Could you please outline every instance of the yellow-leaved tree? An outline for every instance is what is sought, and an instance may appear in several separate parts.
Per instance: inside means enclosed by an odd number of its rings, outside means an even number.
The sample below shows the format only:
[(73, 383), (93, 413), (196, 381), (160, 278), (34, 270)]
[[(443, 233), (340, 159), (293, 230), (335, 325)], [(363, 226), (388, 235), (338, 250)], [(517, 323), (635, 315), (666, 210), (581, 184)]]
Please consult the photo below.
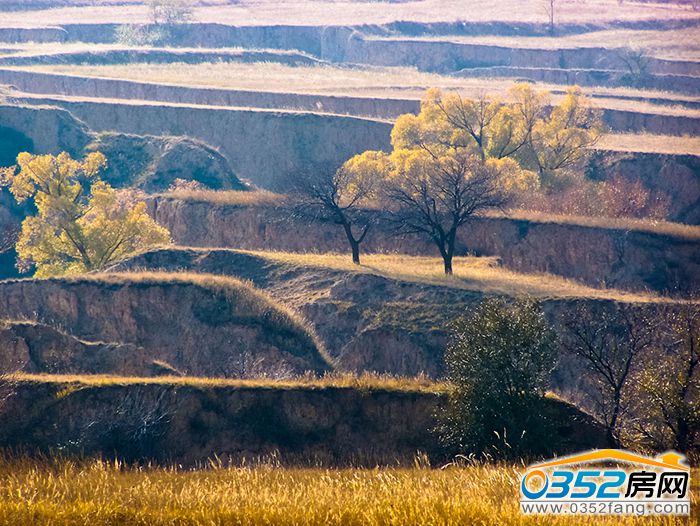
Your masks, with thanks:
[(33, 155), (25, 152), (18, 155), (16, 166), (0, 169), (0, 184), (8, 186), (18, 203), (33, 198), (38, 213), (24, 220), (16, 247), (19, 269), (26, 270), (35, 267), (37, 277), (77, 274), (100, 269), (138, 250), (170, 242), (169, 231), (158, 224), (146, 213), (146, 206), (140, 193), (132, 189), (116, 190), (98, 178), (99, 172), (107, 164), (104, 155), (98, 152), (87, 155), (82, 161), (74, 160), (65, 152), (58, 155)]
[(599, 115), (591, 110), (578, 87), (570, 88), (558, 105), (550, 107), (548, 96), (527, 85), (516, 85), (511, 89), (509, 102), (483, 96), (477, 99), (466, 99), (455, 93), (444, 93), (436, 89), (428, 90), (418, 115), (408, 114), (398, 117), (391, 134), (392, 151), (388, 153), (373, 151), (364, 152), (346, 162), (342, 170), (358, 173), (356, 177), (364, 180), (374, 177), (382, 181), (380, 194), (398, 231), (425, 235), (436, 245), (443, 259), (445, 273), (451, 274), (458, 230), (476, 213), (491, 208), (503, 208), (511, 196), (553, 186), (579, 167), (602, 132)]

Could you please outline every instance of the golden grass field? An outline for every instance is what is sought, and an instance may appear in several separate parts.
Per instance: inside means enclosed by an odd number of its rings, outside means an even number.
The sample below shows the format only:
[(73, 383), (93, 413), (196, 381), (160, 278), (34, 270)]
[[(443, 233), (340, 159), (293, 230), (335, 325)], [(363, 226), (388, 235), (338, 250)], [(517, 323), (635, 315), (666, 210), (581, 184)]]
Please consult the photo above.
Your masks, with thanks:
[(698, 480), (692, 481), (692, 518), (577, 517), (523, 516), (518, 509), (519, 466), (476, 465), (429, 470), (418, 459), (414, 468), (340, 469), (305, 468), (299, 469), (267, 465), (244, 467), (226, 467), (217, 462), (199, 470), (147, 467), (128, 467), (115, 462), (17, 459), (1, 458), (0, 463), (0, 525), (102, 526), (275, 525), (284, 526), (423, 525), (484, 525), (514, 526), (520, 525), (584, 526), (645, 524), (650, 525), (698, 524)]
[(302, 376), (289, 380), (261, 378), (253, 379), (245, 379), (181, 376), (136, 377), (105, 375), (56, 375), (17, 373), (3, 377), (11, 382), (64, 384), (75, 387), (86, 386), (139, 385), (175, 385), (199, 387), (271, 388), (280, 389), (303, 388), (307, 389), (346, 388), (365, 390), (407, 391), (418, 392), (445, 392), (448, 388), (447, 384), (436, 381), (425, 376), (403, 377), (366, 372), (360, 374), (336, 372), (319, 377), (312, 375)]

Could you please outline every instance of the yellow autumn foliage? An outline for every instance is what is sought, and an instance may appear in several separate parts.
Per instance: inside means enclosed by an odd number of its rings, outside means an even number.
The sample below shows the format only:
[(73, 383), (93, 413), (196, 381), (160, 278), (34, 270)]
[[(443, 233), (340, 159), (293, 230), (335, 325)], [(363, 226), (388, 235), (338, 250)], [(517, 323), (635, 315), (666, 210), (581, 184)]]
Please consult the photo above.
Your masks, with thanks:
[(33, 198), (38, 213), (24, 220), (16, 247), (20, 267), (27, 269), (35, 265), (37, 277), (76, 274), (101, 269), (133, 252), (170, 241), (169, 232), (154, 221), (146, 212), (146, 206), (137, 190), (116, 190), (98, 178), (99, 171), (107, 164), (104, 155), (98, 152), (87, 155), (82, 161), (74, 160), (65, 152), (58, 155), (34, 155), (24, 152), (17, 157), (17, 167), (2, 169), (2, 184), (7, 185), (18, 203)]

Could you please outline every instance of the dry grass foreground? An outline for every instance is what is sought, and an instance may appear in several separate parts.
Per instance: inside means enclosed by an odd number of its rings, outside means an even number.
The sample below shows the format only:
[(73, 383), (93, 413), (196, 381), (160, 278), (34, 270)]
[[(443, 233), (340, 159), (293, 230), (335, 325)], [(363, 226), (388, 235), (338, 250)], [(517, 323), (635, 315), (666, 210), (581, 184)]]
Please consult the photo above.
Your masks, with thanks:
[[(334, 470), (318, 468), (291, 469), (272, 465), (249, 467), (223, 467), (220, 462), (212, 462), (208, 468), (196, 470), (148, 467), (127, 467), (114, 462), (12, 459), (0, 458), (0, 526), (49, 524), (53, 526), (102, 525), (271, 525), (320, 526), (373, 524), (382, 525), (526, 525), (539, 524), (576, 526), (640, 524), (637, 517), (581, 517), (523, 516), (518, 509), (519, 468), (512, 466), (479, 465), (428, 470), (417, 461), (415, 468), (342, 469)], [(695, 478), (692, 488), (692, 518), (649, 518), (644, 525), (697, 524), (698, 482)]]

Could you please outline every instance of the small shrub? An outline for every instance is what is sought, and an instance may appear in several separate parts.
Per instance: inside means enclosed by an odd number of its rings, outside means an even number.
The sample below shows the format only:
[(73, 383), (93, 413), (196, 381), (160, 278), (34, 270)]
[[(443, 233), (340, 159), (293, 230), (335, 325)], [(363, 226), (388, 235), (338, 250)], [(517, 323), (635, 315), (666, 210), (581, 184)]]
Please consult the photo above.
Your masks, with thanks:
[(619, 176), (615, 176), (607, 180), (598, 182), (587, 180), (575, 181), (568, 187), (552, 193), (523, 197), (517, 205), (525, 208), (553, 213), (593, 217), (654, 219), (658, 220), (665, 219), (669, 216), (670, 198), (667, 193), (649, 190), (638, 178), (632, 180)]
[(205, 191), (208, 189), (205, 185), (198, 181), (192, 180), (187, 180), (180, 178), (176, 178), (173, 182), (168, 188), (167, 192), (194, 192)]
[(164, 26), (152, 26), (132, 24), (125, 24), (117, 27), (115, 35), (116, 42), (123, 45), (132, 46), (153, 46), (166, 43), (170, 37), (169, 31)]
[(440, 433), (445, 445), (455, 452), (509, 458), (543, 454), (556, 447), (552, 425), (544, 416), (546, 402), (544, 395), (555, 360), (555, 335), (548, 326), (538, 303), (530, 300), (519, 300), (509, 304), (499, 299), (488, 299), (481, 303), (472, 314), (460, 318), (453, 324), (453, 338), (445, 357), (449, 380), (453, 386), (447, 408), (441, 415)]
[(148, 4), (150, 9), (153, 23), (157, 25), (162, 24), (170, 25), (186, 23), (190, 21), (193, 17), (192, 3), (188, 0), (149, 0)]

